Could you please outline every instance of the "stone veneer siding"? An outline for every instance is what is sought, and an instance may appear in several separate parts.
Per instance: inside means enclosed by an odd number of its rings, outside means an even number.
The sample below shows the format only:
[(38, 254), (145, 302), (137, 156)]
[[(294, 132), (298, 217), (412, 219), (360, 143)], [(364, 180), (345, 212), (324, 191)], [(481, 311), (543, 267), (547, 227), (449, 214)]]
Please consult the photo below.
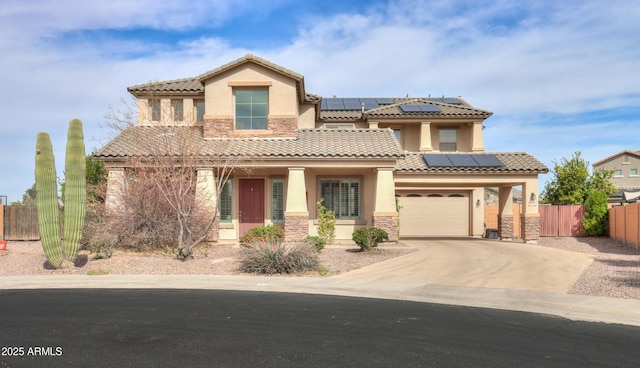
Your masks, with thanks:
[(514, 232), (514, 219), (513, 215), (503, 215), (498, 217), (498, 235), (500, 239), (512, 239)]
[(395, 242), (398, 241), (398, 216), (373, 216), (373, 226), (381, 229), (387, 232), (389, 236), (389, 241)]
[(234, 124), (234, 118), (220, 118), (218, 119), (205, 119), (204, 124), (204, 138), (270, 138), (274, 137), (283, 138), (293, 138), (297, 137), (298, 129), (298, 118), (273, 118), (268, 120), (268, 130), (236, 130)]
[(521, 232), (522, 238), (525, 242), (532, 241), (536, 242), (539, 237), (540, 220), (539, 216), (521, 216)]
[(309, 221), (307, 216), (289, 216), (285, 215), (284, 223), (285, 241), (290, 241), (301, 240), (305, 238), (308, 234), (309, 228)]

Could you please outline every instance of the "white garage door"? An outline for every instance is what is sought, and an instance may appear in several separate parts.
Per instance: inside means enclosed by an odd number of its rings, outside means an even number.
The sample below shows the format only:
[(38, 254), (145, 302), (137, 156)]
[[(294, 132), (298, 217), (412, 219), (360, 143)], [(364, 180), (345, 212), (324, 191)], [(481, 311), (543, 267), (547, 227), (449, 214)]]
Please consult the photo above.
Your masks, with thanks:
[(402, 207), (400, 211), (400, 237), (439, 236), (469, 236), (469, 193), (441, 193), (425, 192), (423, 193), (412, 193), (402, 194), (399, 200)]

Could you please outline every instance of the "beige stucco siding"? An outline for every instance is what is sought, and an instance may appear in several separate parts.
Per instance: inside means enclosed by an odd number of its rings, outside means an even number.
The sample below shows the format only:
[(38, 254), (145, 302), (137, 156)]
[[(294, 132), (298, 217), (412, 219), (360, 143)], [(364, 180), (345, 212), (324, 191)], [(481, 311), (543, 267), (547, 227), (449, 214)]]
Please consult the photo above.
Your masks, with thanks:
[(233, 89), (238, 88), (269, 88), (269, 115), (299, 115), (296, 81), (286, 76), (255, 64), (244, 64), (234, 70), (222, 73), (204, 81), (205, 95), (205, 111), (206, 115), (235, 116)]
[(610, 180), (615, 187), (620, 188), (640, 187), (640, 176), (632, 174), (632, 169), (636, 169), (636, 172), (640, 172), (640, 159), (634, 156), (628, 155), (622, 155), (603, 163), (594, 169), (615, 170), (619, 170), (621, 171), (619, 175), (614, 175)]

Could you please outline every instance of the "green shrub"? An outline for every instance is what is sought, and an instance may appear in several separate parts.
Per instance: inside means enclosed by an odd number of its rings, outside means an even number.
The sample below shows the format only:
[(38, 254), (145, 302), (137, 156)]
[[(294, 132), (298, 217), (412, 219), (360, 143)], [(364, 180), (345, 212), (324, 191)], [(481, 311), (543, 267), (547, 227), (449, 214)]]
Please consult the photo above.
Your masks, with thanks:
[(360, 228), (355, 230), (352, 235), (352, 239), (362, 250), (367, 251), (371, 250), (376, 247), (377, 247), (380, 242), (388, 241), (388, 233), (381, 229), (374, 227), (368, 227), (366, 228)]
[(303, 241), (308, 243), (314, 246), (317, 251), (320, 252), (325, 246), (325, 241), (323, 238), (316, 236), (307, 236)]
[(240, 238), (240, 242), (245, 245), (248, 245), (258, 241), (277, 242), (281, 242), (284, 238), (284, 232), (283, 228), (279, 226), (274, 224), (275, 225), (262, 226), (258, 226), (251, 228)]
[(589, 236), (599, 236), (606, 235), (608, 231), (608, 215), (607, 200), (608, 196), (605, 192), (599, 191), (592, 191), (586, 199), (585, 206), (586, 206), (585, 213), (582, 222), (584, 235)]
[(324, 199), (321, 199), (316, 205), (317, 209), (318, 223), (318, 233), (321, 238), (327, 243), (331, 244), (335, 237), (335, 230), (336, 216), (334, 211), (328, 210), (326, 208), (323, 204)]
[(242, 248), (240, 254), (240, 267), (241, 271), (250, 273), (269, 274), (297, 273), (315, 269), (319, 266), (318, 251), (308, 242), (302, 241), (284, 242), (256, 241), (251, 244), (251, 247)]

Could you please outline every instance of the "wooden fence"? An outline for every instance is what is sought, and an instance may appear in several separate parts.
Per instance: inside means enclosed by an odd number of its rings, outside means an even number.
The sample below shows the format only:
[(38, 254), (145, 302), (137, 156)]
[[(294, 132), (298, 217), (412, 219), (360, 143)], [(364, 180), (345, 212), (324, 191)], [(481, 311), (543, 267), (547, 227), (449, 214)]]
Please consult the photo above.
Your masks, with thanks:
[[(498, 229), (498, 217), (499, 209), (498, 205), (484, 205), (484, 218), (485, 228), (490, 229)], [(513, 204), (513, 226), (514, 232), (513, 237), (517, 239), (521, 238), (520, 214), (521, 210), (521, 204)]]
[(633, 245), (636, 249), (640, 249), (640, 202), (634, 202), (636, 203), (620, 206), (615, 206), (609, 209), (609, 237), (626, 245)]
[(582, 205), (539, 205), (540, 223), (540, 231), (539, 236), (543, 237), (545, 236), (550, 237), (559, 236), (576, 237), (583, 236), (583, 230), (582, 221), (586, 207)]
[(2, 238), (5, 240), (17, 241), (22, 240), (40, 240), (37, 212), (36, 206), (0, 206), (0, 212), (2, 212), (4, 218), (2, 222)]

